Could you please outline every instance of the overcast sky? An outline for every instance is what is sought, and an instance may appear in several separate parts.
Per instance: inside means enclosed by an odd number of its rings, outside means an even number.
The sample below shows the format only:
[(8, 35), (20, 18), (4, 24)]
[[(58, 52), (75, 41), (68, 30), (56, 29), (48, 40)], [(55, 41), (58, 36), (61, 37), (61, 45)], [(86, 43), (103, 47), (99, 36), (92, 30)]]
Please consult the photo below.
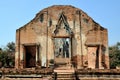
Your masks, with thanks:
[(47, 7), (54, 5), (71, 5), (81, 9), (85, 12), (91, 17), (98, 23), (102, 26), (108, 29), (109, 39), (109, 45), (113, 45), (117, 43), (115, 42), (120, 42), (120, 0), (0, 0), (0, 47), (2, 47), (6, 45), (7, 43), (12, 41), (15, 42), (15, 38), (16, 30), (17, 29), (24, 25), (34, 18), (37, 13), (41, 10)]

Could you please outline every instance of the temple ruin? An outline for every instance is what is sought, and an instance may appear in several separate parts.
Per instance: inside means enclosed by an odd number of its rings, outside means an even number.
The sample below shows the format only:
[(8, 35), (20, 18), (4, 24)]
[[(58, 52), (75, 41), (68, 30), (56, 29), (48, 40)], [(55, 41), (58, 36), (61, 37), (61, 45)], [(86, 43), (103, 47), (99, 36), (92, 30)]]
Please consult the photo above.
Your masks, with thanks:
[(88, 68), (95, 69), (109, 69), (109, 62), (108, 43), (108, 33), (106, 28), (104, 28), (96, 22), (84, 12), (82, 10), (69, 5), (56, 5), (49, 7), (42, 10), (38, 13), (36, 14), (35, 18), (30, 21), (30, 22), (16, 30), (16, 44), (15, 63), (15, 68), (22, 68), (20, 69), (26, 68), (45, 67), (53, 67), (55, 68), (63, 66), (64, 67), (72, 67), (78, 69)]

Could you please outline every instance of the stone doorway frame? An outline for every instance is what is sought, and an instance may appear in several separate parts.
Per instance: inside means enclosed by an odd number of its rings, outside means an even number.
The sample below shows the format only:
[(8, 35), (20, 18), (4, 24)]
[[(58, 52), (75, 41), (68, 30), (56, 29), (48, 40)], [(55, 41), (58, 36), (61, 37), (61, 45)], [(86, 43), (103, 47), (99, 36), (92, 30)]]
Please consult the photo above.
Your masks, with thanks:
[[(101, 45), (100, 44), (97, 44), (97, 45), (87, 45), (87, 50), (89, 47), (94, 47), (95, 48), (96, 47), (96, 54), (93, 55), (97, 55), (95, 56), (96, 57), (96, 60), (95, 60), (95, 68), (98, 68), (99, 69), (101, 67), (101, 58), (102, 56), (101, 55), (103, 55), (101, 54)], [(89, 53), (87, 53), (88, 57), (91, 57), (89, 56)], [(88, 62), (88, 65), (89, 65), (89, 62)], [(88, 59), (88, 61), (90, 60)], [(90, 67), (88, 66), (88, 67)]]
[[(31, 46), (35, 46), (36, 47), (36, 53), (35, 53), (36, 55), (35, 55), (35, 67), (37, 67), (38, 66), (38, 63), (40, 60), (39, 60), (39, 56), (40, 54), (39, 54), (39, 45), (35, 43), (23, 44), (23, 68), (28, 68), (26, 67), (26, 50), (25, 50), (25, 47), (31, 47)], [(34, 68), (34, 67), (30, 67), (30, 68)], [(39, 66), (40, 66), (40, 65)]]

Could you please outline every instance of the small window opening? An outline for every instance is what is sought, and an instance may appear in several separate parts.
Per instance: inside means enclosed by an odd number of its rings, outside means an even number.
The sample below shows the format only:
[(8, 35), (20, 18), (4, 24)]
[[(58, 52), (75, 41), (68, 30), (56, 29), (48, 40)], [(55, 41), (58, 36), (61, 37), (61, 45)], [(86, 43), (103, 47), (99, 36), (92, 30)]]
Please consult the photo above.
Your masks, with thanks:
[(49, 24), (50, 28), (52, 24), (52, 19), (50, 17)]
[(41, 14), (40, 17), (40, 22), (43, 22), (44, 18), (44, 14)]
[(80, 14), (80, 11), (78, 10), (77, 9), (76, 14)]
[(89, 20), (85, 18), (83, 18), (83, 21), (86, 23), (88, 23)]

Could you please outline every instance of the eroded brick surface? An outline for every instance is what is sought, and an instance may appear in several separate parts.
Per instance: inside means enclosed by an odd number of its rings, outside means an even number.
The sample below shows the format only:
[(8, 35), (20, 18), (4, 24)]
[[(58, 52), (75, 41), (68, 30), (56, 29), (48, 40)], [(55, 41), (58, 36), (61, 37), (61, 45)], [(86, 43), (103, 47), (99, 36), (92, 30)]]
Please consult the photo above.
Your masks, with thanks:
[[(104, 69), (109, 69), (109, 65), (108, 42), (108, 33), (106, 28), (104, 28), (97, 23), (90, 17), (84, 12), (81, 10), (72, 6), (59, 5), (55, 5), (50, 7), (49, 7), (42, 10), (35, 16), (35, 18), (21, 28), (17, 29), (16, 34), (16, 46), (15, 63), (15, 67), (18, 68), (25, 68), (27, 64), (26, 65), (27, 61), (31, 60), (31, 62), (34, 62), (32, 67), (49, 67), (54, 64), (55, 56), (56, 58), (55, 54), (59, 54), (56, 56), (59, 57), (65, 58), (67, 56), (63, 56), (64, 52), (67, 53), (69, 53), (69, 57), (71, 60), (72, 66), (73, 64), (75, 68), (90, 68), (97, 69), (95, 68)], [(59, 40), (61, 40), (67, 38), (69, 38), (69, 52), (61, 51), (65, 49), (63, 49), (63, 45), (56, 48), (55, 42), (55, 38), (63, 38)], [(27, 56), (26, 52), (27, 52), (25, 47), (32, 47), (30, 46), (35, 46), (36, 48), (35, 52), (36, 56)], [(61, 56), (58, 55), (61, 54)], [(30, 59), (27, 58), (29, 57)], [(67, 43), (67, 39), (66, 40)]]

